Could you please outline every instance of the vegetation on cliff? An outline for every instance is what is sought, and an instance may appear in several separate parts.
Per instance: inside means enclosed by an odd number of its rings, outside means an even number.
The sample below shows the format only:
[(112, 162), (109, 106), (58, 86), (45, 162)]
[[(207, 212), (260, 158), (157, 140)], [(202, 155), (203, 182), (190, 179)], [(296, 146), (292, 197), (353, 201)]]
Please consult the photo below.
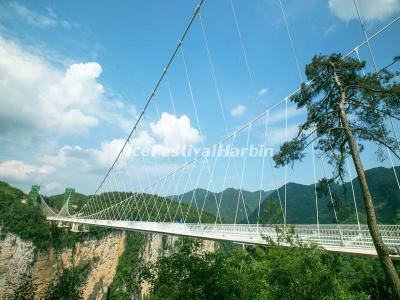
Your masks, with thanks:
[(47, 223), (41, 211), (40, 206), (36, 205), (20, 190), (9, 185), (9, 184), (0, 181), (0, 210), (1, 234), (5, 236), (8, 232), (13, 233), (26, 240), (32, 240), (33, 243), (37, 248), (42, 249), (48, 246), (51, 234), (51, 225)]
[(141, 260), (140, 256), (144, 240), (143, 234), (135, 232), (126, 232), (125, 247), (124, 254), (119, 259), (117, 269), (112, 283), (109, 287), (107, 293), (107, 300), (121, 300), (134, 298), (140, 294), (140, 282), (138, 269), (141, 264)]
[(309, 246), (293, 243), (292, 247), (284, 248), (274, 245), (267, 248), (263, 247), (250, 246), (245, 249), (238, 247), (221, 247), (214, 253), (201, 252), (201, 242), (194, 240), (186, 240), (183, 244), (179, 243), (179, 250), (168, 257), (161, 257), (155, 263), (148, 266), (142, 271), (142, 278), (150, 283), (151, 289), (147, 299), (278, 299), (393, 299), (381, 266), (377, 259), (331, 254), (313, 245)]

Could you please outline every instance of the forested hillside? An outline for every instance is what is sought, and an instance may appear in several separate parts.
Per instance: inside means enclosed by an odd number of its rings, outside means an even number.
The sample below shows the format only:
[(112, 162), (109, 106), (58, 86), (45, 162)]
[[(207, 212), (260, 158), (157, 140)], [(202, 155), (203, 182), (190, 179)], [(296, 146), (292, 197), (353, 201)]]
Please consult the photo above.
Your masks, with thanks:
[(34, 203), (20, 190), (11, 186), (4, 182), (0, 181), (0, 211), (1, 233), (3, 236), (9, 232), (16, 234), (22, 238), (32, 240), (37, 247), (42, 248), (48, 246), (50, 235), (51, 226), (45, 222), (45, 218), (42, 214), (40, 207)]
[[(199, 188), (185, 193), (181, 195), (170, 196), (169, 198), (176, 202), (180, 202), (182, 203), (195, 205), (194, 201), (196, 200), (199, 206), (202, 207), (204, 202), (204, 211), (216, 215), (217, 213), (217, 207), (216, 202), (220, 203), (220, 212), (221, 218), (227, 222), (234, 222), (236, 213), (236, 204), (240, 196), (243, 197), (246, 205), (247, 212), (249, 215), (258, 207), (259, 199), (264, 199), (273, 191), (255, 191), (253, 192), (231, 188), (226, 189), (223, 191), (216, 193)], [(245, 219), (246, 215), (242, 202), (242, 198), (240, 198), (239, 206), (237, 216), (237, 220)]]
[[(271, 203), (276, 212), (273, 217), (273, 222), (283, 222), (282, 215), (277, 212), (284, 204), (285, 186), (281, 186), (278, 190), (250, 192), (242, 189), (240, 196), (240, 190), (232, 188), (216, 193), (199, 188), (182, 194), (169, 197), (172, 201), (195, 205), (195, 199), (201, 208), (204, 202), (204, 210), (214, 215), (217, 211), (216, 201), (221, 202), (220, 211), (222, 219), (226, 222), (233, 222), (235, 218), (237, 199), (243, 195), (250, 223), (255, 223), (258, 215), (258, 202), (261, 194), (261, 206), (260, 215), (263, 221), (267, 221), (268, 215), (264, 213)], [(379, 221), (383, 223), (397, 223), (400, 213), (400, 192), (392, 168), (379, 167), (367, 170), (366, 175), (374, 201)], [(309, 224), (316, 223), (315, 188), (314, 184), (306, 185), (290, 182), (286, 186), (287, 222), (294, 224)], [(331, 184), (332, 195), (338, 212), (339, 221), (343, 223), (352, 223), (356, 222), (352, 188), (350, 182), (346, 182), (342, 185)], [(332, 203), (329, 194), (318, 197), (319, 223), (335, 223)], [(352, 181), (359, 214), (360, 222), (366, 223), (364, 203), (358, 181), (356, 177)], [(237, 220), (241, 223), (247, 223), (245, 212), (240, 198)], [(400, 176), (400, 167), (396, 167), (396, 171)]]
[[(398, 221), (398, 215), (400, 211), (400, 191), (395, 178), (392, 168), (386, 168), (380, 167), (367, 170), (366, 176), (373, 199), (379, 222), (389, 224), (396, 224)], [(286, 187), (287, 199), (287, 222), (293, 224), (316, 223), (316, 215), (314, 185), (304, 185), (293, 183), (288, 183)], [(348, 182), (343, 185), (331, 185), (336, 207), (338, 212), (339, 221), (343, 223), (356, 223), (354, 204), (352, 190), (350, 182)], [(319, 218), (320, 223), (334, 223), (335, 221), (329, 194), (318, 198)], [(284, 201), (284, 185), (279, 190), (272, 193), (262, 202), (261, 211), (264, 212), (272, 202), (273, 207), (280, 207), (279, 200)], [(353, 181), (353, 183), (357, 206), (359, 212), (360, 222), (366, 223), (365, 214), (365, 208), (359, 184), (356, 177)], [(257, 216), (256, 211), (251, 214), (250, 220), (255, 223)], [(266, 214), (261, 214), (263, 220), (268, 222)], [(397, 174), (400, 174), (400, 167), (396, 167)], [(280, 220), (275, 217), (275, 222)]]

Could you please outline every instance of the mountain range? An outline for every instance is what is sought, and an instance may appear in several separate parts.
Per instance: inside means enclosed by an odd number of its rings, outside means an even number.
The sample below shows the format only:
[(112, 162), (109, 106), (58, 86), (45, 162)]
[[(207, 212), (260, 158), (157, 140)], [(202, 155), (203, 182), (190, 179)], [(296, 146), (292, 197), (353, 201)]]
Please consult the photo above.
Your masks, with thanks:
[[(257, 222), (258, 212), (258, 205), (261, 193), (260, 217), (263, 222), (282, 222), (283, 218), (280, 208), (280, 201), (284, 207), (284, 196), (286, 187), (286, 205), (287, 223), (298, 224), (312, 224), (317, 222), (316, 211), (315, 184), (306, 185), (290, 182), (277, 190), (267, 191), (249, 191), (230, 188), (216, 193), (202, 189), (196, 189), (180, 195), (170, 196), (172, 200), (196, 207), (195, 198), (200, 211), (204, 203), (204, 211), (216, 215), (217, 211), (216, 201), (221, 201), (220, 214), (223, 220), (227, 222), (234, 222), (236, 213), (237, 201), (241, 191), (244, 201), (240, 198), (236, 221), (242, 223), (247, 223), (247, 218), (251, 224)], [(365, 171), (367, 180), (373, 199), (379, 223), (397, 223), (400, 219), (400, 191), (392, 168), (377, 167)], [(344, 223), (357, 223), (353, 198), (351, 183), (346, 181), (344, 184), (334, 184), (330, 185), (339, 222)], [(327, 194), (318, 198), (319, 223), (336, 223), (331, 197)], [(352, 181), (360, 222), (366, 223), (366, 217), (363, 199), (358, 179), (354, 177)], [(269, 216), (265, 212), (270, 207), (275, 212)], [(400, 175), (400, 167), (395, 167), (396, 172)]]

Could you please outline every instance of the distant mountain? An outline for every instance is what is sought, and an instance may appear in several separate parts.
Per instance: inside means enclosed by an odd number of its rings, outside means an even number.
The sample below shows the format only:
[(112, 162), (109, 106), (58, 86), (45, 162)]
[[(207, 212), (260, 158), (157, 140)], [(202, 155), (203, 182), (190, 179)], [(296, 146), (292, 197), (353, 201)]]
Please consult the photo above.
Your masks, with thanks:
[[(366, 171), (366, 176), (373, 199), (378, 218), (379, 223), (389, 223), (394, 224), (399, 222), (400, 208), (400, 192), (392, 168), (377, 167)], [(293, 183), (288, 183), (286, 187), (287, 199), (287, 223), (298, 224), (316, 223), (316, 210), (315, 203), (314, 184), (310, 185), (304, 185)], [(350, 181), (342, 185), (332, 185), (332, 190), (337, 196), (339, 200), (338, 207), (340, 223), (355, 223), (356, 221), (354, 205)], [(320, 223), (331, 223), (335, 222), (333, 211), (330, 207), (330, 197), (326, 196), (318, 199), (319, 219)], [(364, 204), (360, 187), (356, 177), (353, 181), (360, 221), (365, 223), (366, 221)], [(264, 212), (267, 208), (269, 203), (268, 198), (272, 197), (273, 206), (279, 207), (279, 197), (284, 204), (284, 185), (264, 199), (261, 205), (261, 212)], [(255, 222), (257, 218), (257, 210), (250, 215), (250, 222)], [(396, 171), (400, 176), (400, 167), (396, 167)], [(261, 213), (263, 220), (266, 220), (265, 214)], [(242, 222), (247, 221), (242, 218)]]
[[(221, 192), (215, 193), (202, 189), (196, 189), (185, 193), (181, 195), (170, 196), (169, 198), (175, 201), (190, 205), (191, 202), (192, 207), (196, 207), (196, 202), (200, 211), (204, 205), (204, 211), (216, 215), (217, 213), (217, 207), (216, 202), (220, 203), (220, 212), (222, 219), (229, 222), (233, 222), (235, 218), (237, 203), (240, 195), (237, 219), (238, 221), (246, 218), (246, 213), (245, 209), (246, 207), (248, 217), (257, 208), (260, 198), (260, 191), (251, 192), (245, 190), (241, 190), (241, 196), (239, 189), (229, 188)], [(261, 200), (264, 200), (272, 191), (261, 191)], [(243, 200), (244, 198), (244, 205), (243, 206)]]

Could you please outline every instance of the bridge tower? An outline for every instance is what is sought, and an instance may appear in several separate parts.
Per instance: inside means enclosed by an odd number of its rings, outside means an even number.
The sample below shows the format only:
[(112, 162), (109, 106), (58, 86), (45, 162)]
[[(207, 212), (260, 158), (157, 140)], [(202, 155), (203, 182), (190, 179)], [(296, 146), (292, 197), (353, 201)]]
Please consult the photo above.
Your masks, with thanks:
[(38, 204), (39, 200), (39, 194), (40, 186), (38, 185), (33, 185), (31, 188), (31, 190), (28, 195), (29, 201), (31, 201), (34, 205)]
[(64, 198), (65, 202), (68, 198), (71, 204), (75, 196), (75, 189), (70, 187), (65, 189)]
[[(70, 187), (68, 188), (66, 188), (64, 194), (64, 200), (63, 202), (64, 204), (61, 209), (59, 213), (60, 216), (68, 216), (69, 214), (69, 208), (74, 199), (75, 195), (75, 189)], [(58, 227), (62, 228), (66, 228), (70, 227), (70, 224), (63, 222), (58, 222)]]

